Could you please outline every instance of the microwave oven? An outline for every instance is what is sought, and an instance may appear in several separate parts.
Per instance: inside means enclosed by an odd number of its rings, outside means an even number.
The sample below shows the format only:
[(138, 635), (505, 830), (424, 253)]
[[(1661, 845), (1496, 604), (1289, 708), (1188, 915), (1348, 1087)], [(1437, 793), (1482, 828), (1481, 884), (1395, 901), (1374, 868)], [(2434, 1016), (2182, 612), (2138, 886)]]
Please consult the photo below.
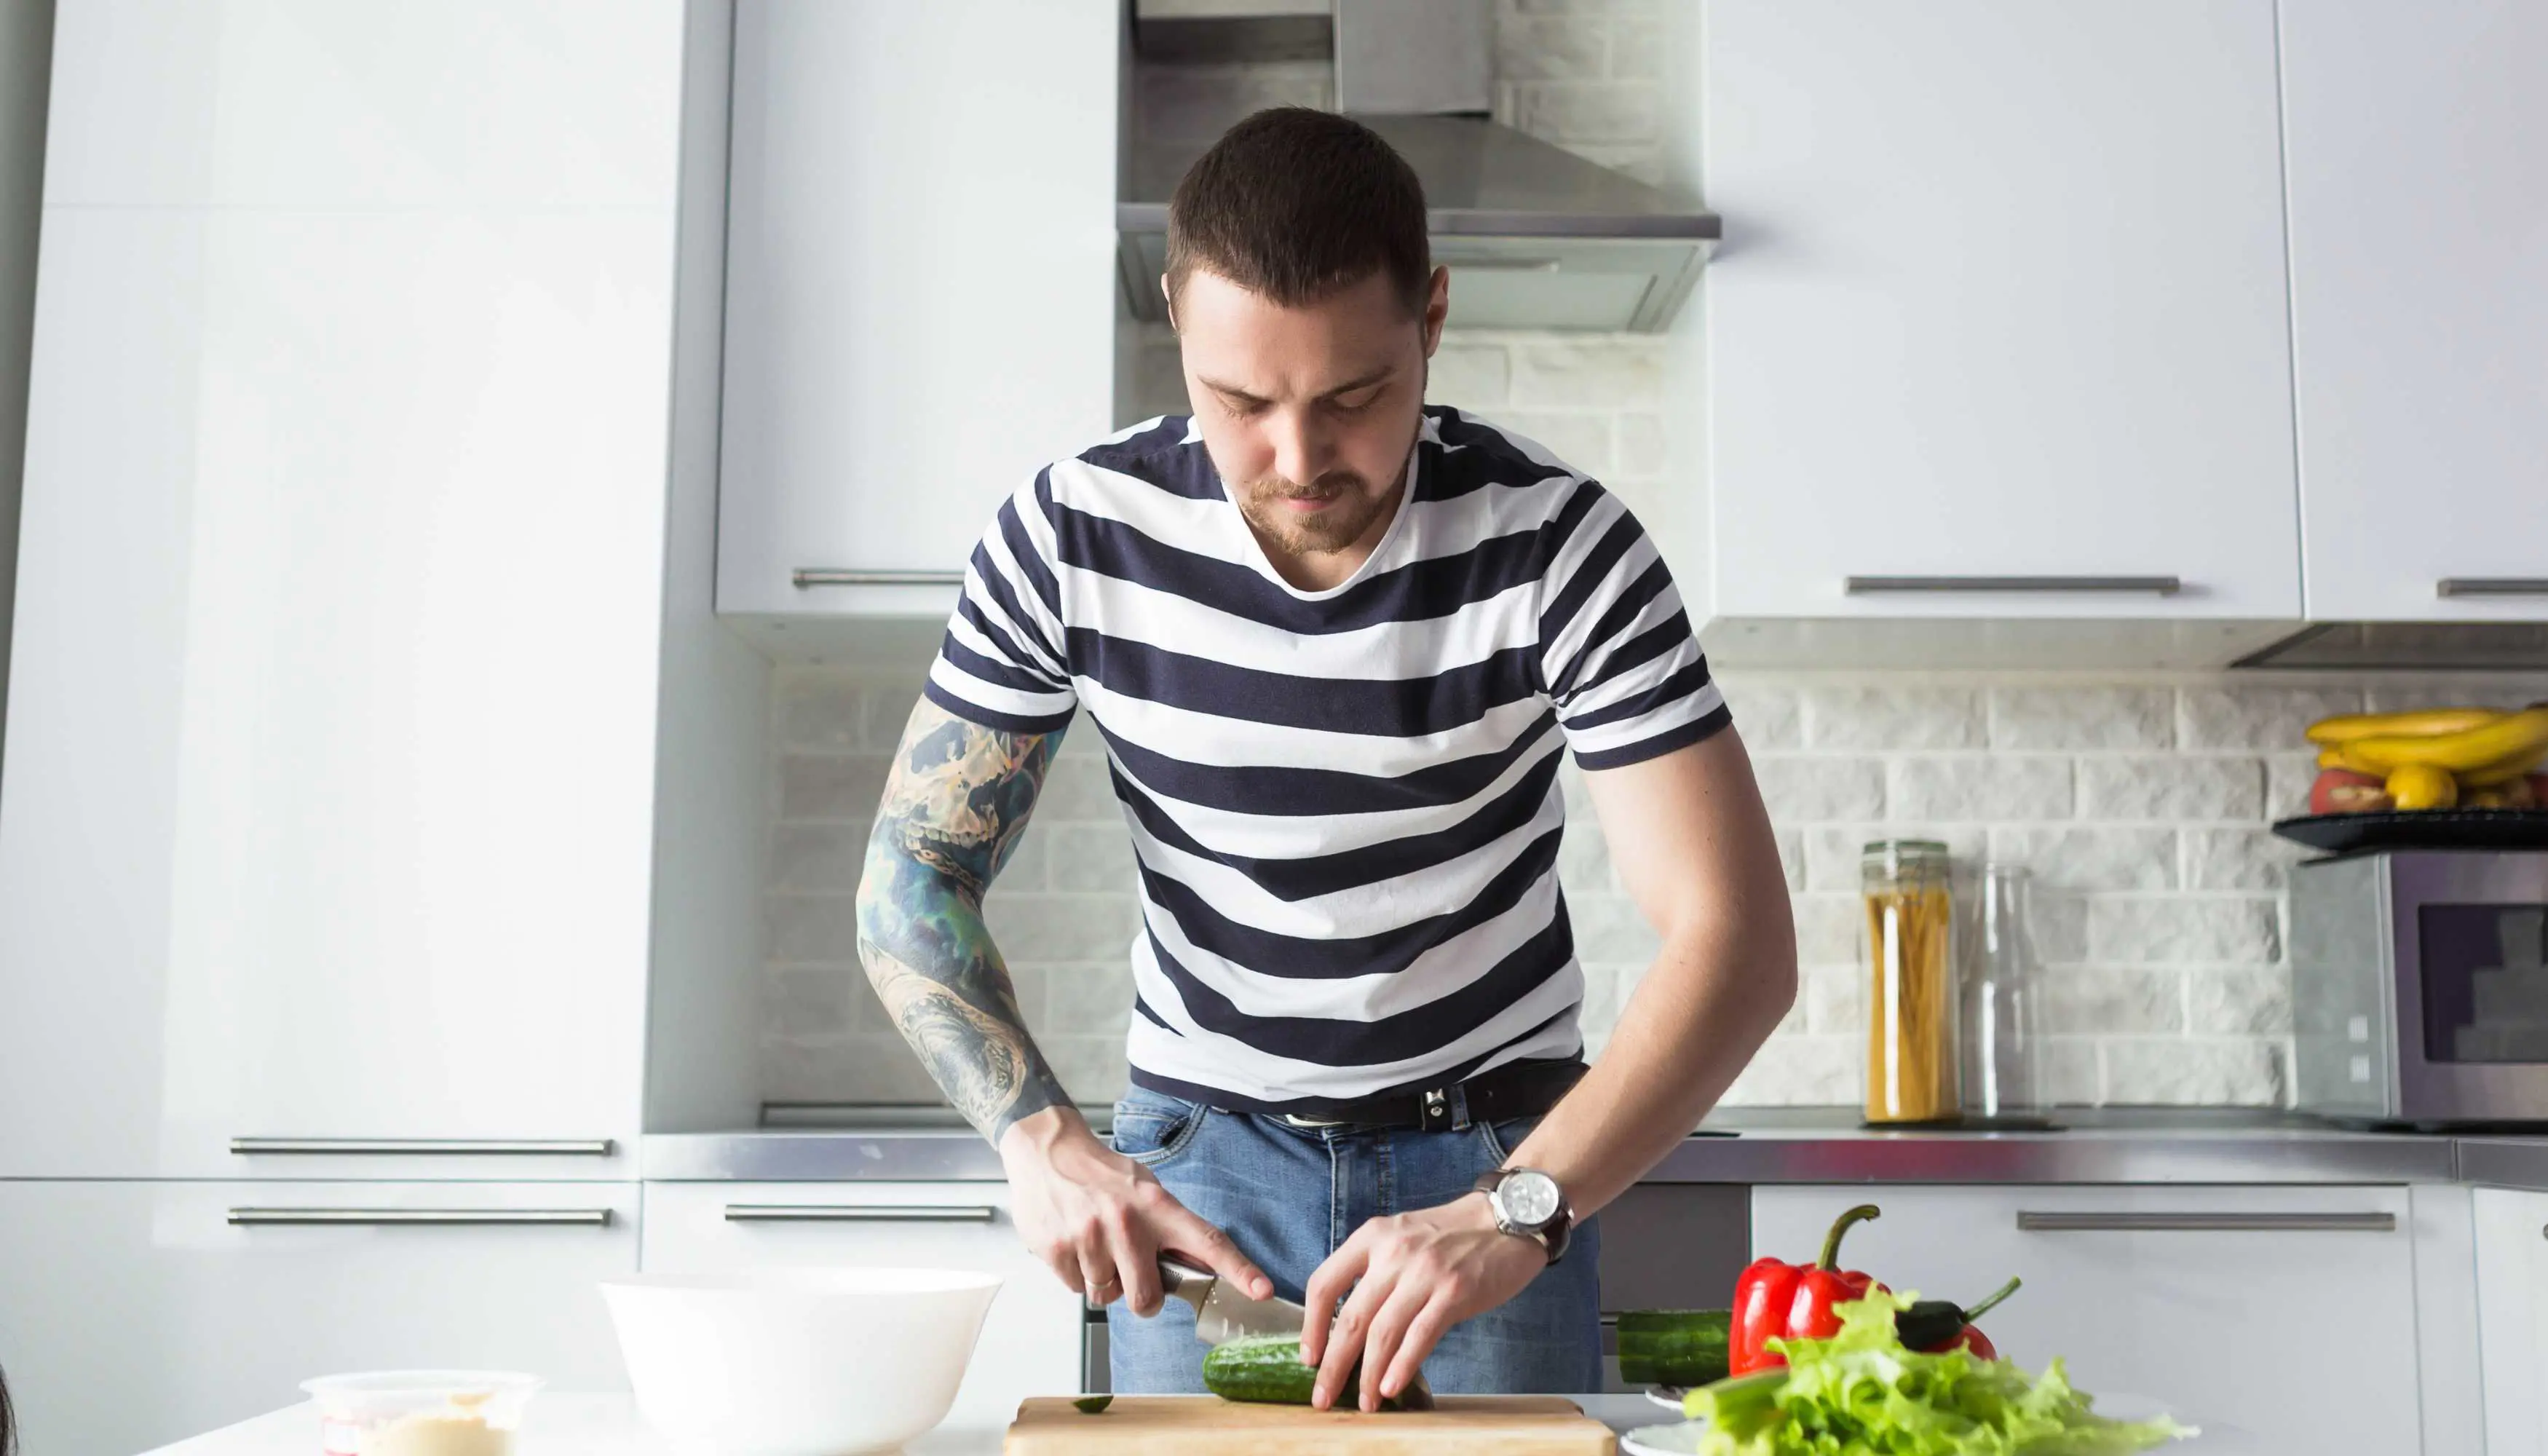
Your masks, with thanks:
[(2295, 1100), (2299, 1110), (2352, 1123), (2435, 1128), (2548, 1124), (2548, 850), (2385, 850), (2302, 864), (2293, 870), (2290, 910)]

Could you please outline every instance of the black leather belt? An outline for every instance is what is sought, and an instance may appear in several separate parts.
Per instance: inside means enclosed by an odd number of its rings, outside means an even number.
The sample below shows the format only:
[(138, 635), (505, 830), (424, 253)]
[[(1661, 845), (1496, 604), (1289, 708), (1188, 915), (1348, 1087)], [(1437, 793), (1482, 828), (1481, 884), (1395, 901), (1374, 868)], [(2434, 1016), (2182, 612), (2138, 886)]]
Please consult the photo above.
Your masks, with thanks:
[(1320, 1108), (1315, 1113), (1281, 1114), (1282, 1120), (1300, 1127), (1351, 1126), (1393, 1130), (1433, 1131), (1463, 1130), (1479, 1122), (1499, 1122), (1545, 1115), (1589, 1069), (1581, 1061), (1537, 1061), (1508, 1064), (1464, 1081), (1433, 1088), (1378, 1095)]

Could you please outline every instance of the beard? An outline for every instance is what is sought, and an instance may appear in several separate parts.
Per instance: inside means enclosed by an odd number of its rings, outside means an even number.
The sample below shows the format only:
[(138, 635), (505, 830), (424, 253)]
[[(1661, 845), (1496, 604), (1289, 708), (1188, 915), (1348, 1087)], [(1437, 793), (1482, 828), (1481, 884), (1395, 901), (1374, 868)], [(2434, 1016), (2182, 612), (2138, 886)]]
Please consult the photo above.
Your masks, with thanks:
[[(1352, 471), (1335, 471), (1304, 486), (1272, 476), (1241, 484), (1233, 495), (1242, 515), (1261, 537), (1289, 555), (1340, 551), (1359, 540), (1392, 508), (1398, 490), (1374, 491), (1367, 479)], [(1325, 509), (1305, 512), (1286, 502), (1295, 500), (1333, 500)]]

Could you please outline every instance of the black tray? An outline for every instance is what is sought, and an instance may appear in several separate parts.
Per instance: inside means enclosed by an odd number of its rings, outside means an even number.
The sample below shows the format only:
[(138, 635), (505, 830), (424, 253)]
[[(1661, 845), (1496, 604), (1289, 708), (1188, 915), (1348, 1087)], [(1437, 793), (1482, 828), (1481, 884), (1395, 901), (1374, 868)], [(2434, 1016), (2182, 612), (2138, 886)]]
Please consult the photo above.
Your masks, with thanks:
[(2276, 835), (2328, 854), (2343, 854), (2376, 849), (2548, 849), (2548, 810), (2454, 809), (2446, 810), (2384, 811), (2306, 816), (2283, 820), (2272, 825)]

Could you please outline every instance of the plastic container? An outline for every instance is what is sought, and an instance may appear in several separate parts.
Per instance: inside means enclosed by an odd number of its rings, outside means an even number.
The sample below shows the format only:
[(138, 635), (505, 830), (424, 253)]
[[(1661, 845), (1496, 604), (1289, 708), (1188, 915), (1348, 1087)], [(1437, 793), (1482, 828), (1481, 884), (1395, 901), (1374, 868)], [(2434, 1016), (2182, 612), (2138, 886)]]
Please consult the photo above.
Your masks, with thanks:
[(2049, 1109), (2044, 1062), (2042, 983), (2029, 922), (2029, 871), (2013, 864), (1986, 862), (1981, 869), (1980, 908), (1974, 936), (1973, 959), (1964, 976), (1965, 1019), (1962, 1033), (1965, 1061), (1963, 1106), (1968, 1119), (2015, 1125), (2043, 1123)]
[(1862, 859), (1862, 882), (1867, 928), (1866, 949), (1870, 985), (1865, 1116), (1869, 1124), (1942, 1123), (1959, 1119), (1958, 1013), (1947, 847), (1934, 841), (1894, 840), (1866, 844)]
[(321, 1414), (321, 1449), (328, 1456), (509, 1456), (526, 1407), (543, 1382), (535, 1376), (509, 1372), (447, 1370), (410, 1370), (330, 1375), (302, 1383)]

